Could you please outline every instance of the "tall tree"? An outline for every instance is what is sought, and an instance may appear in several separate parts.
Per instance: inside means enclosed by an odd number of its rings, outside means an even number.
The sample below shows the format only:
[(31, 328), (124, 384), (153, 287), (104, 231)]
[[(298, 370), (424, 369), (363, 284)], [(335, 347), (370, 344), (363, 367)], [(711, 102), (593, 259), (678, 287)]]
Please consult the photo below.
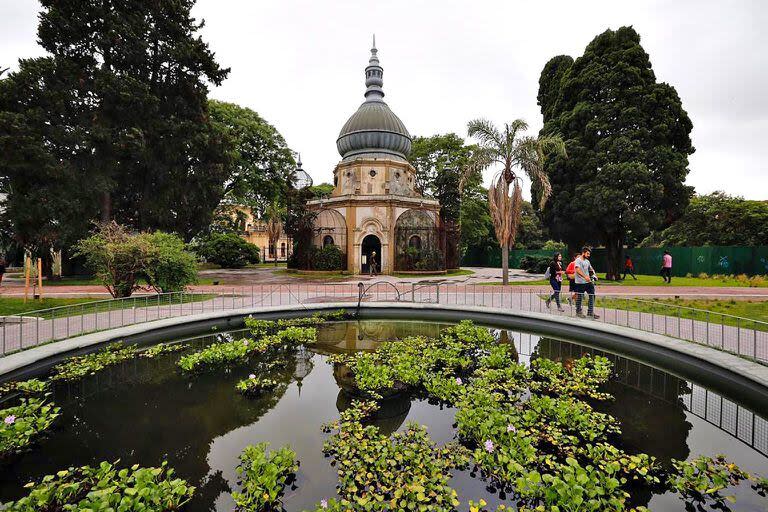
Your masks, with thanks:
[[(622, 252), (626, 241), (639, 241), (652, 231), (667, 226), (683, 213), (693, 190), (683, 184), (688, 171), (688, 157), (694, 150), (690, 138), (692, 124), (675, 89), (668, 84), (657, 82), (649, 57), (640, 44), (640, 36), (629, 26), (599, 34), (587, 47), (584, 54), (574, 61), (564, 56), (555, 57), (546, 64), (541, 76), (538, 99), (544, 119), (543, 133), (560, 132), (566, 142), (569, 159), (553, 155), (545, 167), (552, 187), (552, 197), (543, 210), (544, 219), (554, 236), (567, 242), (572, 250), (585, 243), (603, 243), (608, 250), (608, 278), (617, 278), (622, 262)], [(534, 190), (534, 196), (541, 196), (540, 190)]]
[(649, 246), (660, 245), (697, 246), (709, 245), (718, 246), (753, 246), (768, 245), (768, 202), (751, 200), (730, 196), (722, 192), (715, 192), (711, 194), (694, 196), (682, 216), (667, 228), (652, 235), (643, 241), (643, 245)]
[(263, 216), (270, 204), (274, 201), (284, 204), (285, 184), (294, 171), (296, 165), (292, 152), (277, 129), (252, 110), (235, 104), (212, 100), (208, 101), (210, 117), (216, 127), (228, 136), (232, 143), (232, 159), (225, 185), (225, 196), (236, 203), (249, 206), (257, 217)]
[(542, 134), (538, 137), (522, 135), (529, 127), (522, 118), (505, 124), (503, 132), (499, 131), (489, 120), (478, 119), (468, 122), (468, 135), (479, 141), (479, 147), (465, 170), (465, 176), (478, 176), (485, 169), (491, 166), (500, 166), (500, 170), (494, 178), (488, 192), (489, 208), (498, 242), (501, 248), (502, 258), (503, 284), (508, 284), (509, 266), (509, 249), (513, 247), (521, 219), (522, 206), (522, 177), (527, 176), (539, 192), (539, 207), (543, 208), (551, 191), (549, 181), (544, 169), (547, 154), (553, 154), (562, 158), (566, 156), (563, 142), (559, 135)]
[(440, 216), (444, 238), (442, 242), (446, 264), (450, 268), (458, 267), (460, 262), (460, 253), (462, 194), (462, 172), (467, 165), (475, 148), (470, 145), (466, 145), (464, 139), (453, 133), (442, 135), (436, 135), (429, 137), (414, 137), (409, 160), (416, 169), (416, 188), (423, 195), (436, 198), (440, 203)]
[[(51, 56), (20, 62), (20, 70), (8, 76), (0, 94), (0, 140), (25, 139), (28, 145), (3, 145), (4, 161), (0, 174), (6, 177), (11, 197), (26, 191), (44, 191), (57, 174), (65, 177), (60, 194), (68, 197), (51, 199), (45, 209), (31, 217), (23, 197), (9, 198), (9, 216), (21, 223), (26, 216), (31, 224), (58, 227), (67, 222), (69, 215), (78, 218), (77, 227), (99, 216), (103, 220), (114, 219), (133, 228), (175, 231), (188, 239), (210, 222), (211, 214), (222, 197), (229, 156), (227, 136), (210, 123), (207, 104), (208, 83), (219, 85), (229, 71), (218, 66), (212, 53), (197, 34), (202, 25), (190, 15), (194, 0), (180, 0), (175, 2), (100, 0), (42, 0), (38, 40)], [(37, 154), (33, 160), (25, 157), (28, 150)], [(46, 161), (45, 171), (40, 173), (40, 163)]]

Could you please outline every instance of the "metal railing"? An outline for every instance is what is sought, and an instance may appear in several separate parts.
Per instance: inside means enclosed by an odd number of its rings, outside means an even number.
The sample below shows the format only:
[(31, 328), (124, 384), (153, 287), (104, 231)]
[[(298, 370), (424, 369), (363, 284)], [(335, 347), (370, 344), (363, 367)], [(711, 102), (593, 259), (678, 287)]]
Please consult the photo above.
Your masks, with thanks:
[[(216, 287), (211, 291), (169, 293), (90, 302), (41, 310), (5, 318), (0, 335), (0, 356), (46, 343), (92, 332), (166, 318), (186, 316), (213, 311), (259, 307), (293, 305), (301, 307), (323, 302), (346, 302), (353, 304), (368, 302), (405, 302), (487, 307), (549, 314), (562, 317), (577, 317), (576, 305), (565, 300), (571, 295), (566, 292), (561, 293), (563, 309), (559, 311), (554, 303), (547, 307), (547, 293), (522, 286), (491, 286), (479, 284), (425, 282), (409, 284), (379, 281), (367, 282), (270, 284), (228, 288)], [(732, 315), (649, 300), (596, 295), (594, 307), (596, 321), (669, 336), (705, 345), (768, 365), (768, 323)], [(583, 310), (587, 312), (588, 300), (584, 298)]]

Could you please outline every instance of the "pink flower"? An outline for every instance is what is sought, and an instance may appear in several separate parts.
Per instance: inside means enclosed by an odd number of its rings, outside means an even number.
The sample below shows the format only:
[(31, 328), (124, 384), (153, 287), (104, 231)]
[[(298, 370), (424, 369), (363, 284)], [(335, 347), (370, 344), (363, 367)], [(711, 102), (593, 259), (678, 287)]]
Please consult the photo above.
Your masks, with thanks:
[(457, 377), (455, 380), (456, 384), (458, 385), (462, 385), (463, 383), (461, 378)]
[(516, 432), (516, 428), (512, 425), (511, 424), (507, 425), (507, 432)]
[(255, 374), (251, 374), (247, 377), (250, 379), (254, 379), (256, 378)]
[(9, 415), (4, 419), (4, 423), (8, 425), (14, 424), (16, 420), (16, 416), (14, 415)]
[(485, 450), (489, 453), (492, 453), (494, 450), (494, 445), (492, 441), (490, 440), (486, 440), (484, 444), (484, 446)]
[(243, 343), (246, 347), (248, 344), (248, 340), (243, 340)]
[(323, 509), (327, 509), (328, 507), (328, 503), (326, 499), (321, 499), (320, 502), (320, 507)]

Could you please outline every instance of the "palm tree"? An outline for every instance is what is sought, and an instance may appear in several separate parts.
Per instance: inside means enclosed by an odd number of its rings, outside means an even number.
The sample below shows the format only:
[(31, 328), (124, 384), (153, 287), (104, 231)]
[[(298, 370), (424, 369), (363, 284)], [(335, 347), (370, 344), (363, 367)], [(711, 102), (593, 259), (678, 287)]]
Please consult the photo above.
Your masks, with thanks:
[(479, 148), (473, 155), (473, 159), (464, 171), (463, 183), (471, 176), (480, 174), (484, 169), (499, 164), (501, 168), (494, 178), (488, 191), (489, 207), (497, 239), (502, 251), (503, 284), (507, 285), (509, 281), (509, 250), (514, 244), (521, 216), (522, 206), (522, 176), (527, 176), (537, 187), (540, 193), (539, 205), (542, 209), (551, 193), (551, 185), (544, 169), (546, 155), (551, 153), (566, 156), (565, 145), (560, 135), (544, 135), (539, 137), (523, 136), (529, 125), (522, 118), (505, 124), (503, 134), (489, 120), (478, 119), (468, 122), (468, 135), (478, 141)]
[(267, 208), (265, 213), (267, 218), (267, 233), (269, 246), (274, 248), (274, 261), (276, 267), (278, 255), (277, 250), (277, 244), (281, 236), (283, 228), (283, 211), (274, 200)]

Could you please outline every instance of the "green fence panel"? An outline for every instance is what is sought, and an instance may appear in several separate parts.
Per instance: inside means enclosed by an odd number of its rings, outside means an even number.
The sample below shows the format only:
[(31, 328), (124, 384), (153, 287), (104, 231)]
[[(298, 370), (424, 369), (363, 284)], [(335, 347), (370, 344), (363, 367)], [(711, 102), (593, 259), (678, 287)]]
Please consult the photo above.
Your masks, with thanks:
[[(706, 247), (667, 247), (673, 259), (673, 275), (680, 277), (690, 274), (694, 276), (704, 273), (711, 275), (744, 274), (750, 275), (761, 274), (768, 274), (768, 246), (740, 247), (704, 246)], [(658, 275), (661, 268), (664, 248), (632, 248), (625, 251), (632, 258), (636, 274)], [(501, 267), (501, 252), (499, 248), (491, 248), (484, 250), (474, 250), (470, 247), (462, 261), (463, 266)], [(519, 268), (521, 258), (525, 256), (550, 257), (555, 253), (551, 251), (537, 250), (511, 250), (510, 255), (510, 268)], [(606, 252), (604, 248), (596, 248), (592, 253), (591, 261), (595, 269), (600, 273), (604, 272), (607, 265)], [(570, 258), (564, 253), (564, 261), (569, 262)]]

